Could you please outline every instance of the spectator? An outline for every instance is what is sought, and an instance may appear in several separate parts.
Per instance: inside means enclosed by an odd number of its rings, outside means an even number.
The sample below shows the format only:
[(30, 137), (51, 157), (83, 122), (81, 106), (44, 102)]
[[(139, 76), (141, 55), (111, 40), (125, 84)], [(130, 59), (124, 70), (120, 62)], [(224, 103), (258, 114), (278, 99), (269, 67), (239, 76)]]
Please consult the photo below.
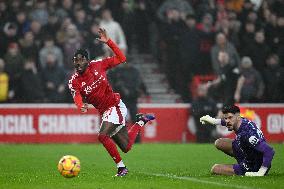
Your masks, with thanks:
[(17, 32), (18, 37), (21, 37), (19, 38), (23, 37), (23, 36), (30, 28), (30, 22), (27, 18), (27, 16), (26, 12), (22, 11), (19, 11), (16, 16), (16, 21), (18, 28)]
[(181, 88), (184, 89), (182, 93), (183, 98), (185, 102), (189, 102), (190, 98), (188, 93), (188, 89), (189, 83), (191, 79), (200, 65), (199, 66), (200, 62), (199, 45), (200, 42), (198, 30), (196, 28), (196, 20), (194, 16), (192, 15), (188, 15), (185, 20), (186, 28), (184, 32), (185, 33), (182, 33), (178, 49), (180, 49), (181, 64), (181, 68), (182, 74), (181, 73), (182, 80), (181, 85), (182, 84)]
[[(255, 32), (256, 28), (255, 30), (255, 24), (250, 22), (246, 22), (240, 33), (243, 34), (240, 37), (240, 46), (243, 47), (247, 47), (248, 45), (253, 43), (254, 42)], [(240, 54), (243, 55), (247, 52), (246, 51), (245, 48), (241, 48), (240, 50)]]
[[(138, 102), (138, 98), (143, 95), (147, 94), (146, 88), (140, 75), (139, 71), (133, 66), (129, 63), (125, 63), (110, 73), (109, 76), (114, 90), (119, 92), (121, 94), (121, 98), (128, 108), (130, 119), (129, 119), (131, 123), (135, 123), (136, 119), (136, 115), (138, 112), (137, 104)], [(136, 137), (136, 142), (140, 142), (140, 134)]]
[(60, 28), (60, 24), (58, 16), (56, 14), (52, 13), (53, 14), (49, 14), (48, 21), (48, 22), (45, 26), (44, 25), (42, 29), (44, 33), (44, 36), (48, 36), (49, 35), (53, 37), (55, 40), (56, 38), (56, 33)]
[(253, 43), (249, 44), (247, 44), (244, 48), (244, 54), (245, 56), (249, 56), (252, 60), (253, 64), (253, 67), (259, 71), (262, 72), (265, 66), (265, 61), (268, 56), (270, 52), (269, 46), (267, 45), (265, 41), (265, 37), (263, 31), (259, 31), (255, 33), (255, 39)]
[(264, 82), (266, 87), (265, 94), (265, 102), (276, 103), (284, 102), (284, 68), (280, 66), (279, 61), (279, 57), (275, 54), (271, 54), (266, 60), (266, 67), (264, 70), (263, 74)]
[(266, 18), (266, 23), (264, 29), (265, 34), (265, 38), (267, 42), (267, 43), (273, 52), (277, 52), (276, 51), (278, 47), (278, 41), (279, 43), (277, 36), (277, 16), (274, 14), (269, 12), (269, 16), (268, 14)]
[(32, 20), (38, 21), (41, 25), (42, 26), (46, 25), (48, 22), (48, 12), (46, 8), (46, 1), (42, 0), (37, 0), (35, 4), (35, 8), (31, 11), (30, 16)]
[(36, 22), (35, 20), (31, 22), (31, 27), (30, 29), (34, 36), (34, 40), (37, 47), (40, 48), (42, 44), (42, 40), (44, 36), (44, 33), (43, 33), (41, 24), (37, 21)]
[(88, 28), (89, 22), (88, 24), (86, 13), (84, 9), (77, 9), (79, 10), (75, 10), (75, 22), (74, 22), (79, 32), (81, 32), (83, 37), (85, 37), (87, 34)]
[(161, 26), (159, 27), (162, 40), (165, 46), (164, 54), (165, 58), (166, 59), (162, 68), (165, 72), (167, 75), (168, 81), (169, 79), (170, 86), (178, 92), (180, 92), (179, 89), (180, 89), (178, 83), (179, 82), (177, 78), (180, 74), (181, 68), (181, 63), (179, 54), (180, 38), (183, 33), (185, 29), (185, 25), (183, 21), (181, 20), (181, 16), (177, 9), (169, 9), (167, 12), (167, 21), (161, 24)]
[(284, 16), (280, 17), (278, 17), (277, 22), (277, 35), (275, 39), (276, 42), (278, 47), (277, 49), (277, 53), (280, 59), (281, 64), (283, 61), (284, 63)]
[(239, 66), (239, 62), (240, 62), (238, 53), (237, 52), (234, 46), (228, 41), (227, 40), (226, 36), (222, 33), (218, 33), (216, 36), (216, 43), (211, 50), (211, 57), (212, 65), (215, 74), (220, 74), (221, 70), (221, 65), (219, 61), (218, 60), (219, 53), (222, 51), (224, 51), (228, 54), (229, 58), (229, 63), (231, 67), (235, 67)]
[(60, 23), (61, 22), (67, 17), (71, 18), (73, 15), (73, 0), (62, 0), (61, 3), (61, 4), (60, 8), (56, 10), (55, 14), (59, 19)]
[(234, 95), (236, 88), (240, 72), (238, 68), (238, 65), (231, 64), (230, 58), (229, 54), (225, 51), (220, 51), (218, 55), (218, 62), (220, 67), (220, 71), (217, 78), (211, 82), (208, 82), (209, 93), (219, 102), (227, 104), (233, 104), (234, 102)]
[(9, 101), (8, 100), (9, 83), (9, 77), (8, 75), (5, 71), (5, 64), (4, 60), (0, 58), (0, 103), (5, 102)]
[[(141, 0), (139, 1), (138, 1), (136, 6), (134, 10), (134, 15), (133, 19), (129, 21), (128, 28), (123, 26), (124, 32), (126, 28), (126, 30), (135, 34), (136, 39), (135, 41), (138, 47), (138, 52), (143, 53), (149, 53), (150, 39), (150, 30), (151, 18), (147, 9), (147, 6), (145, 1)], [(134, 28), (130, 26), (132, 22), (134, 24)], [(155, 31), (151, 31), (151, 36), (154, 32)]]
[(65, 56), (64, 59), (64, 65), (65, 69), (70, 70), (72, 70), (74, 65), (70, 64), (71, 59), (72, 60), (74, 52), (78, 49), (83, 45), (83, 39), (79, 32), (74, 24), (70, 24), (67, 28), (65, 35), (65, 38), (63, 44), (63, 48)]
[(207, 13), (202, 17), (202, 22), (197, 24), (197, 28), (199, 32), (200, 40), (199, 50), (200, 52), (200, 65), (198, 71), (197, 69), (197, 74), (207, 74), (212, 73), (212, 69), (210, 57), (210, 52), (214, 42), (215, 30), (214, 26), (213, 25), (213, 18), (211, 14)]
[(162, 3), (162, 4), (159, 8), (157, 12), (158, 16), (162, 21), (166, 21), (167, 19), (166, 15), (168, 11), (173, 9), (177, 10), (180, 14), (182, 19), (185, 19), (187, 14), (193, 15), (194, 13), (194, 11), (189, 3), (185, 0), (167, 0)]
[(91, 25), (90, 29), (89, 29), (90, 31), (87, 37), (86, 38), (85, 43), (84, 45), (87, 50), (88, 48), (89, 53), (91, 57), (90, 58), (91, 60), (96, 59), (100, 57), (103, 57), (105, 53), (104, 52), (103, 48), (103, 44), (98, 41), (97, 38), (99, 37), (98, 32), (99, 28), (99, 24), (97, 22), (93, 22)]
[(43, 80), (43, 84), (45, 91), (46, 98), (47, 102), (65, 102), (65, 95), (66, 77), (66, 73), (64, 69), (58, 65), (56, 58), (54, 54), (48, 54), (47, 57), (46, 63), (46, 67), (43, 68), (41, 73)]
[(1, 32), (0, 39), (1, 43), (0, 48), (0, 57), (3, 57), (7, 50), (9, 44), (13, 42), (17, 42), (18, 38), (17, 33), (17, 28), (16, 24), (11, 22), (6, 22), (3, 28), (3, 35)]
[(238, 80), (237, 86), (234, 97), (236, 102), (244, 103), (248, 103), (259, 102), (259, 101), (263, 95), (264, 89), (264, 84), (262, 78), (260, 74), (253, 66), (252, 60), (248, 57), (243, 57), (241, 63), (241, 75)]
[(17, 97), (18, 95), (18, 101), (21, 102), (25, 103), (38, 102), (43, 102), (44, 98), (44, 92), (42, 83), (41, 78), (37, 70), (36, 64), (34, 60), (35, 59), (30, 58), (25, 61), (23, 71), (21, 74), (19, 81), (18, 92)]
[(92, 18), (99, 18), (102, 14), (103, 10), (107, 7), (105, 7), (106, 0), (88, 0), (87, 13), (89, 16), (91, 21)]
[[(109, 36), (118, 46), (124, 53), (125, 55), (127, 51), (127, 46), (125, 36), (123, 31), (119, 23), (113, 20), (112, 14), (111, 14), (110, 10), (106, 9), (102, 11), (101, 19), (102, 17), (102, 19), (100, 23), (100, 27), (105, 28), (108, 32)], [(105, 49), (108, 55), (111, 53), (105, 45)]]
[(19, 85), (19, 83), (18, 83), (23, 70), (23, 65), (24, 59), (20, 51), (19, 47), (17, 43), (10, 43), (6, 54), (4, 57), (4, 61), (6, 62), (5, 69), (5, 70), (8, 74), (10, 79), (9, 80), (10, 91), (8, 92), (10, 93), (9, 96), (11, 99), (16, 100), (17, 96), (15, 96)]
[(47, 57), (49, 54), (53, 54), (55, 57), (57, 64), (62, 67), (63, 65), (63, 54), (61, 49), (54, 44), (54, 39), (50, 36), (48, 36), (44, 41), (44, 46), (39, 52), (39, 56), (40, 66), (41, 68), (45, 68), (46, 67)]
[[(127, 1), (129, 0), (122, 0), (119, 5), (119, 9), (115, 11), (116, 13), (116, 17), (113, 18), (118, 21), (121, 26), (126, 38), (127, 46), (129, 50), (133, 50), (130, 48), (134, 47), (132, 45), (134, 42), (134, 37), (136, 29), (135, 28), (141, 26), (139, 25), (143, 23), (140, 23), (139, 17), (137, 20), (135, 13), (131, 7), (129, 2)], [(149, 27), (145, 24), (144, 26), (143, 24), (143, 29), (141, 28), (143, 33), (143, 31)], [(147, 19), (147, 17), (143, 18), (141, 19)], [(147, 43), (148, 42), (144, 40), (144, 42), (145, 42)], [(142, 39), (144, 37), (143, 35)], [(136, 24), (135, 22), (136, 20)]]
[(38, 56), (38, 51), (39, 51), (38, 47), (35, 43), (34, 38), (34, 34), (30, 31), (29, 31), (24, 34), (24, 38), (19, 40), (21, 48), (21, 51), (23, 55), (25, 58), (32, 57), (37, 58)]
[(209, 115), (213, 117), (217, 115), (218, 109), (217, 111), (216, 103), (211, 98), (207, 96), (207, 87), (204, 85), (199, 85), (197, 92), (198, 96), (197, 99), (193, 100), (192, 104), (192, 108), (191, 112), (194, 119), (195, 124), (196, 128), (196, 142), (203, 143), (210, 142), (214, 141), (214, 132), (215, 128), (210, 126), (206, 127), (202, 126), (199, 120), (202, 115)]

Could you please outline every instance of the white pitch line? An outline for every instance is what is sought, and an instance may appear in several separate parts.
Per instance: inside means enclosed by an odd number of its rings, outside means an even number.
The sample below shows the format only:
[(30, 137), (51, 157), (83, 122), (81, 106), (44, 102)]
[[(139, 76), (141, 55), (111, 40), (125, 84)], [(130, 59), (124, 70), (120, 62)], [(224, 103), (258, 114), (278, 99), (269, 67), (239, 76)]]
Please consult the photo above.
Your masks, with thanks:
[(197, 178), (182, 176), (183, 177), (179, 176), (172, 175), (166, 174), (157, 174), (155, 173), (151, 174), (147, 173), (143, 173), (143, 174), (155, 176), (160, 177), (164, 177), (176, 179), (181, 180), (186, 180), (198, 183), (209, 184), (220, 186), (232, 188), (239, 189), (258, 189), (260, 188), (255, 188), (244, 186), (234, 185), (222, 183), (210, 181), (198, 179)]

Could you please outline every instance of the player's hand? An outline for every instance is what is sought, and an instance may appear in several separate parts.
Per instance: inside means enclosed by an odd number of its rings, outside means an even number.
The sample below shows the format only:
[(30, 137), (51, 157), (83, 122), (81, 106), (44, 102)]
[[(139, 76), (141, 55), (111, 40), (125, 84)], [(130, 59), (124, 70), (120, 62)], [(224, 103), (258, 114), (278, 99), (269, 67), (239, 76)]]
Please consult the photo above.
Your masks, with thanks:
[(268, 168), (267, 168), (263, 166), (258, 170), (260, 171), (256, 172), (247, 172), (246, 171), (245, 176), (255, 177), (256, 176), (264, 176)]
[(204, 117), (203, 115), (200, 119), (200, 122), (203, 124), (210, 123), (208, 124), (216, 125), (221, 124), (221, 119), (217, 119), (210, 117), (212, 116), (206, 115)]
[(103, 28), (99, 28), (99, 29), (98, 33), (100, 38), (97, 38), (97, 40), (99, 40), (101, 42), (106, 43), (109, 39), (109, 38), (105, 29)]
[(81, 113), (86, 113), (88, 110), (88, 104), (86, 103), (84, 103), (82, 107), (80, 109)]

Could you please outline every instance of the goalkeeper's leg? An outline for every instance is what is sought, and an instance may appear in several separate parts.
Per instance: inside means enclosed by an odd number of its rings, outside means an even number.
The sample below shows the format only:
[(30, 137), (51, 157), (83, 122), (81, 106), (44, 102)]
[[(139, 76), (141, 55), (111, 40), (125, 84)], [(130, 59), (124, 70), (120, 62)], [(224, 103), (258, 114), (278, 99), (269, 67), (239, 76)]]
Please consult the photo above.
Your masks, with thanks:
[(215, 147), (219, 150), (220, 150), (226, 154), (230, 156), (234, 157), (233, 148), (232, 146), (233, 140), (228, 138), (220, 138), (216, 140), (215, 143)]
[(213, 174), (220, 175), (235, 175), (234, 165), (224, 164), (215, 164), (211, 169), (211, 173)]

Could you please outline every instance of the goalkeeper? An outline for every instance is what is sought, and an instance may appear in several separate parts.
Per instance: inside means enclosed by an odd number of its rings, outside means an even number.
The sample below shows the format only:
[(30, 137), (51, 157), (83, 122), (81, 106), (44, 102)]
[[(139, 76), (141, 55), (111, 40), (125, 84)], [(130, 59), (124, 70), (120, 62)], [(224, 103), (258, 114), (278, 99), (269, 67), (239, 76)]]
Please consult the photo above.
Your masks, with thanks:
[(262, 176), (266, 175), (271, 167), (271, 163), (275, 152), (272, 147), (268, 145), (261, 131), (254, 122), (240, 116), (240, 111), (239, 107), (234, 105), (230, 106), (225, 106), (222, 110), (223, 115), (223, 119), (217, 119), (213, 118), (208, 115), (204, 116), (199, 119), (202, 124), (208, 123), (214, 125), (219, 125), (226, 126), (229, 131), (234, 131), (237, 137), (233, 140), (228, 138), (220, 138), (215, 141), (215, 145), (217, 149), (222, 151), (226, 154), (233, 157), (237, 160), (237, 164), (216, 164), (212, 167), (211, 172), (212, 174), (225, 175), (234, 175), (257, 176)]

